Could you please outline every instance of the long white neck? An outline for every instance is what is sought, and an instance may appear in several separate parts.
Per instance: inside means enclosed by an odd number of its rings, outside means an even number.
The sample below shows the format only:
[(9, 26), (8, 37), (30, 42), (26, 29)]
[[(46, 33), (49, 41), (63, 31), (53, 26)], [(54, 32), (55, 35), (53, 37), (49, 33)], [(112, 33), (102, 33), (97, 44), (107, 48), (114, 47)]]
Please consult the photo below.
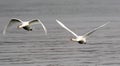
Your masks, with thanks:
[(74, 38), (70, 39), (73, 41), (77, 41), (78, 40)]

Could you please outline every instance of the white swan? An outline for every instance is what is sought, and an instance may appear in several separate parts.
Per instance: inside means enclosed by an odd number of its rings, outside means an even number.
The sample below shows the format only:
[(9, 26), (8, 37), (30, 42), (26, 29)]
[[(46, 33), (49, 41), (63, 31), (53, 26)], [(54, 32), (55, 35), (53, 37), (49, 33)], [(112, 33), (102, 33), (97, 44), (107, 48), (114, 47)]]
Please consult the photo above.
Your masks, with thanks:
[(92, 30), (88, 32), (81, 36), (79, 36), (68, 28), (61, 22), (60, 21), (56, 19), (57, 23), (59, 24), (64, 28), (73, 34), (76, 38), (73, 38), (70, 40), (75, 41), (81, 44), (86, 44), (86, 40), (89, 35), (90, 35), (98, 29), (108, 24), (109, 23), (111, 22), (108, 22), (96, 28), (95, 28)]
[(3, 35), (5, 35), (7, 28), (8, 28), (14, 24), (15, 23), (22, 23), (16, 27), (18, 28), (22, 28), (28, 31), (32, 31), (33, 30), (29, 27), (32, 25), (37, 24), (41, 24), (44, 30), (46, 35), (47, 35), (47, 30), (43, 23), (38, 19), (33, 20), (29, 21), (25, 21), (25, 22), (19, 19), (14, 18), (12, 19), (11, 19), (7, 26), (6, 25), (3, 31)]

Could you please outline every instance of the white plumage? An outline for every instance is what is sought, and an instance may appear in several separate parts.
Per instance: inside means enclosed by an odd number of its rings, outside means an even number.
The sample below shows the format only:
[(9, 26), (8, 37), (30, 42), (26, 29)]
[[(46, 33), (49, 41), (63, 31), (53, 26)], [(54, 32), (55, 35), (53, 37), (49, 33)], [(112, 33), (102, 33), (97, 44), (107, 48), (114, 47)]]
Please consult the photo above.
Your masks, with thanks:
[(76, 38), (73, 38), (70, 40), (75, 41), (81, 44), (86, 44), (86, 41), (88, 40), (86, 40), (88, 36), (95, 32), (96, 30), (108, 24), (109, 23), (111, 22), (108, 22), (96, 28), (95, 28), (92, 30), (88, 32), (81, 36), (79, 36), (71, 30), (64, 25), (63, 23), (56, 19), (57, 23), (59, 24), (64, 28), (74, 35)]
[(47, 34), (47, 30), (43, 23), (38, 19), (36, 19), (29, 21), (23, 21), (19, 19), (14, 18), (12, 19), (11, 19), (7, 26), (6, 25), (3, 31), (3, 35), (5, 35), (7, 28), (8, 28), (14, 24), (16, 23), (20, 23), (21, 24), (16, 27), (18, 28), (22, 28), (28, 31), (32, 31), (33, 30), (29, 27), (32, 26), (30, 25), (41, 24), (45, 32), (45, 34)]

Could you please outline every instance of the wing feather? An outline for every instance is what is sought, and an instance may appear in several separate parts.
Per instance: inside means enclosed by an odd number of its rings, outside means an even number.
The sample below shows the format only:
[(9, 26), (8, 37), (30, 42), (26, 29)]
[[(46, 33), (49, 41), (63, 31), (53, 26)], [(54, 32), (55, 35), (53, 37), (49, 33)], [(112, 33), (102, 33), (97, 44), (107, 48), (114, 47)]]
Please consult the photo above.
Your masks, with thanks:
[(100, 28), (101, 28), (110, 23), (111, 22), (108, 22), (104, 24), (96, 28), (95, 28), (92, 30), (83, 35), (85, 37), (87, 37), (93, 33)]
[(63, 23), (56, 19), (57, 23), (61, 25), (61, 26), (67, 30), (75, 36), (78, 37), (78, 35), (73, 32), (73, 31), (66, 27)]
[(47, 35), (47, 30), (45, 26), (39, 19), (36, 19), (29, 22), (30, 25), (38, 24), (41, 24), (44, 30), (46, 35)]
[(39, 20), (39, 22), (42, 26), (44, 30), (46, 35), (47, 35), (47, 30), (44, 24)]
[(5, 35), (7, 28), (8, 28), (14, 24), (16, 23), (20, 23), (23, 22), (19, 19), (18, 19), (15, 18), (11, 19), (7, 26), (6, 25), (3, 31), (3, 35)]
[(29, 22), (30, 25), (39, 24), (39, 20), (37, 19), (33, 20)]

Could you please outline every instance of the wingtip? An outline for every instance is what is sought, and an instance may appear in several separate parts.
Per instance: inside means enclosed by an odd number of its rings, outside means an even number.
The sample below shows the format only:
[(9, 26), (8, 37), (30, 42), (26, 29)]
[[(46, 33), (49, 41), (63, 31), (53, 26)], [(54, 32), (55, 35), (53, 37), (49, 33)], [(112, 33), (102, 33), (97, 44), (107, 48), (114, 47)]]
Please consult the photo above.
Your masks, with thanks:
[(44, 32), (45, 30), (45, 35), (48, 35), (47, 29), (45, 27)]
[(57, 19), (56, 20), (57, 22), (61, 22)]
[(56, 22), (58, 22), (58, 20), (56, 18)]
[(57, 19), (56, 18), (56, 22), (59, 24), (62, 24), (62, 22)]
[(43, 28), (45, 32), (45, 35), (47, 35), (47, 29), (41, 20), (39, 19), (36, 20), (40, 20), (39, 21)]
[(2, 32), (3, 36), (7, 33), (3, 32), (3, 34)]
[(3, 30), (2, 34), (5, 35), (6, 34), (6, 30), (7, 28), (6, 26)]
[(106, 25), (112, 22), (107, 22), (103, 25)]

